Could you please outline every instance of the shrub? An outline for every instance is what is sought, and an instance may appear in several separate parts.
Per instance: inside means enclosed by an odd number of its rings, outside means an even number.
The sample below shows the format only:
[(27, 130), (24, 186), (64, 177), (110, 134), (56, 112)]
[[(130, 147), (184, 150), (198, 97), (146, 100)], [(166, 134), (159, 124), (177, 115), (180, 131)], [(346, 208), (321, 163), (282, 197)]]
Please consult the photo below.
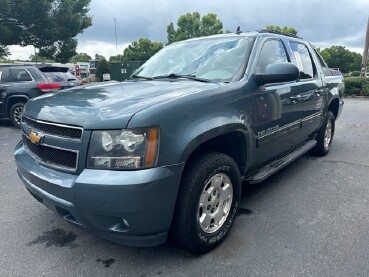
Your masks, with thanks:
[(365, 96), (369, 96), (369, 78), (367, 77), (348, 77), (344, 79), (345, 83), (345, 95), (350, 95)]
[(360, 71), (352, 71), (351, 74), (352, 77), (355, 77), (360, 76)]

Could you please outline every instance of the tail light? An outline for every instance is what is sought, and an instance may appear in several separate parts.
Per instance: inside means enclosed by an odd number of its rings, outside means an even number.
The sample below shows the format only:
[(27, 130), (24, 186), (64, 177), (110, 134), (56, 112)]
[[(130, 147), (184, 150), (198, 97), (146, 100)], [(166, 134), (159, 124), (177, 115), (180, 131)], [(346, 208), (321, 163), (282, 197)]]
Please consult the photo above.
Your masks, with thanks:
[(37, 87), (43, 92), (53, 92), (61, 89), (61, 85), (58, 83), (41, 83), (40, 85), (39, 83)]

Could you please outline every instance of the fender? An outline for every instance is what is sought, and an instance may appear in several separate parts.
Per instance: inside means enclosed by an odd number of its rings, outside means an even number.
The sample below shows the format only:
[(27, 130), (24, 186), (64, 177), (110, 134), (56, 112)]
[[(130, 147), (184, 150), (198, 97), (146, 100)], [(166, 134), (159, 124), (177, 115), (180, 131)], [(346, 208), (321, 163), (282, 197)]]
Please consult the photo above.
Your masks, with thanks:
[(20, 99), (25, 100), (24, 102), (27, 102), (30, 98), (26, 96), (22, 95), (15, 95), (7, 97), (6, 102), (6, 108), (7, 114), (10, 110), (12, 105), (17, 102), (21, 102), (23, 101), (16, 101), (14, 102), (10, 105), (9, 103), (13, 102), (11, 100), (16, 98)]

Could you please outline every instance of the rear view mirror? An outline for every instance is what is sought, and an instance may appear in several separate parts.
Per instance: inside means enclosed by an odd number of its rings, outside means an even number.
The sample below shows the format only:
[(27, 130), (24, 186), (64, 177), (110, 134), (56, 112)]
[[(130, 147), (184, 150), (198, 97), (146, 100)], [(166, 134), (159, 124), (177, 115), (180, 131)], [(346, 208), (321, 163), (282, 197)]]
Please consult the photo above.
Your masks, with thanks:
[(299, 78), (299, 70), (294, 64), (285, 62), (283, 63), (279, 63), (269, 64), (266, 69), (266, 73), (256, 73), (255, 75), (256, 81), (259, 86), (270, 83), (277, 83), (295, 81)]

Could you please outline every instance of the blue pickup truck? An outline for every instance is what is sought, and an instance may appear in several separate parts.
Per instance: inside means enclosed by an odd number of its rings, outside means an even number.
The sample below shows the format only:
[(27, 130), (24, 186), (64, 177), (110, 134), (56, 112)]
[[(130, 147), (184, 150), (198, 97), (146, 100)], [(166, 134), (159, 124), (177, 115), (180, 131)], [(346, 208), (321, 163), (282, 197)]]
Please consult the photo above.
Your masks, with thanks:
[(342, 111), (344, 86), (342, 74), (330, 69), (312, 45), (298, 38), (265, 31), (218, 35), (187, 40), (168, 45), (147, 61), (125, 82), (103, 83), (66, 90), (29, 100), (24, 109), (22, 120), (22, 140), (14, 150), (18, 173), (26, 188), (35, 198), (68, 222), (82, 227), (102, 237), (122, 244), (139, 247), (159, 245), (170, 238), (185, 248), (196, 253), (202, 253), (212, 250), (226, 238), (232, 228), (240, 202), (242, 182), (256, 183), (260, 182), (301, 155), (309, 151), (316, 155), (326, 155), (330, 150), (335, 128), (335, 121)]

